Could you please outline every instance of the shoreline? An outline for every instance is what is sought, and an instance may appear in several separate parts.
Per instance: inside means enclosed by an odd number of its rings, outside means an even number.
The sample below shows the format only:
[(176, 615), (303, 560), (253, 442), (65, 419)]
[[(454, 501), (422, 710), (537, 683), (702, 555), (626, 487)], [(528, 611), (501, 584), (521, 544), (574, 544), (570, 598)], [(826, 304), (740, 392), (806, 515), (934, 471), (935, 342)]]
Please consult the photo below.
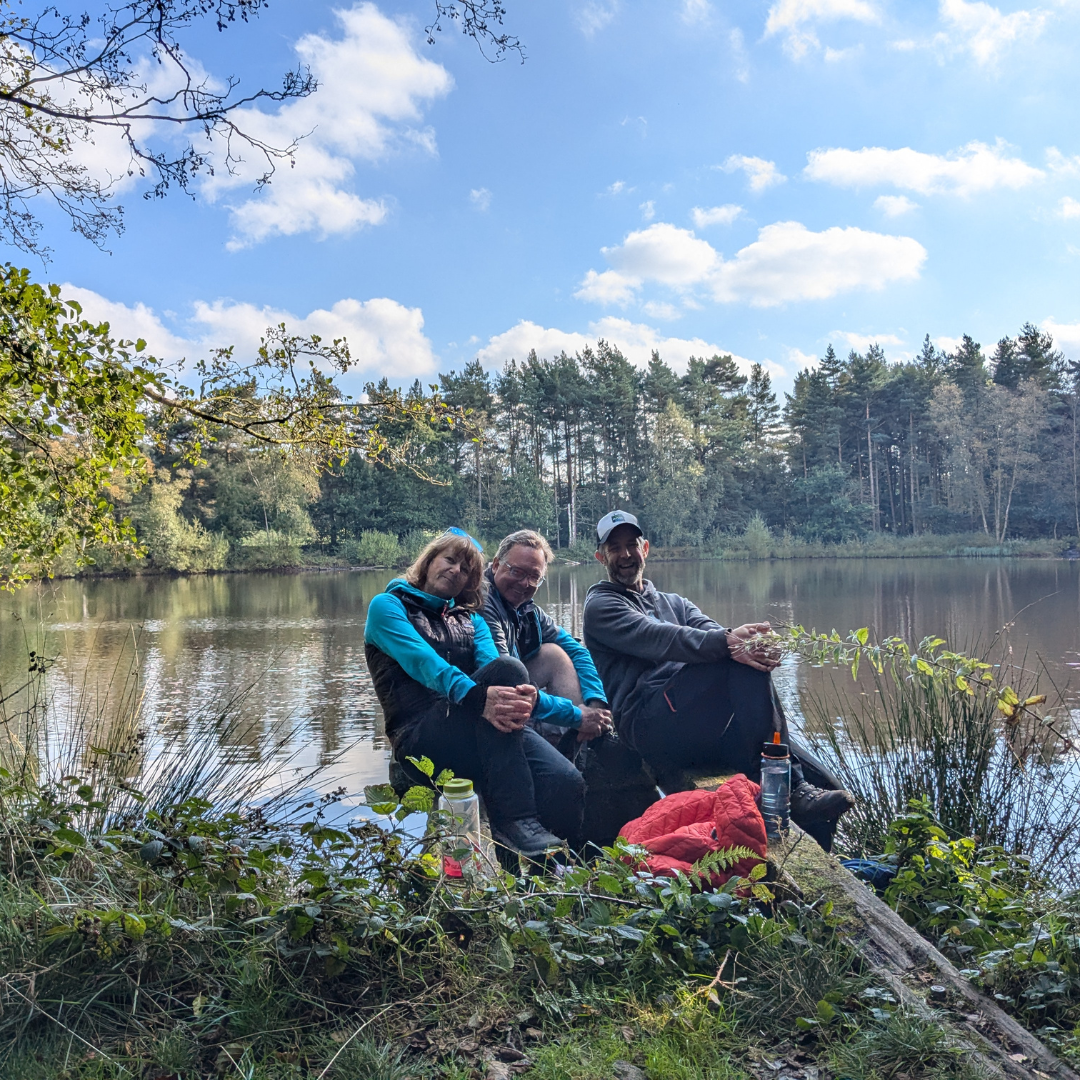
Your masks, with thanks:
[[(856, 551), (829, 549), (787, 554), (753, 555), (738, 551), (713, 553), (696, 548), (652, 548), (649, 557), (651, 563), (704, 562), (752, 563), (773, 563), (871, 560), (959, 559), (1028, 560), (1080, 562), (1080, 553), (1025, 550), (1002, 551), (990, 546), (983, 549), (972, 546), (966, 550), (929, 551), (925, 550), (883, 550), (879, 548)], [(51, 581), (92, 580), (123, 580), (135, 578), (179, 578), (236, 575), (283, 575), (400, 570), (405, 567), (316, 562), (273, 567), (233, 567), (189, 571), (141, 567), (130, 570), (82, 571), (42, 576), (30, 579), (25, 584)], [(553, 565), (567, 568), (589, 564), (591, 557), (562, 557), (559, 549), (556, 553)], [(1040, 545), (1043, 541), (1019, 541), (1023, 544)]]

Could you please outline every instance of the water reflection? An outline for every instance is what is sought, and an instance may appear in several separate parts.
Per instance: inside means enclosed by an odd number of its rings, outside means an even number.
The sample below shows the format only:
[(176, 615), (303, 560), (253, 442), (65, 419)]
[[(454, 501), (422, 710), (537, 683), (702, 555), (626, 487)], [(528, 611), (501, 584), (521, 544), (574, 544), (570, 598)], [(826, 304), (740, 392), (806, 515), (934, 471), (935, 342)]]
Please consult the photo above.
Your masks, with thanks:
[[(381, 719), (363, 658), (363, 628), (368, 600), (385, 586), (388, 571), (51, 582), (0, 599), (0, 697), (8, 694), (25, 679), (28, 649), (56, 657), (50, 677), (50, 709), (58, 725), (77, 731), (97, 714), (124, 716), (117, 704), (138, 674), (144, 694), (143, 713), (151, 727), (149, 745), (180, 747), (231, 701), (241, 721), (218, 736), (230, 753), (256, 755), (271, 741), (284, 761), (290, 754), (304, 767), (342, 758), (333, 775), (353, 789), (385, 778), (387, 751)], [(801, 562), (734, 564), (714, 562), (650, 563), (649, 572), (659, 588), (688, 595), (708, 614), (729, 626), (759, 618), (843, 631), (867, 625), (874, 637), (897, 635), (912, 641), (937, 633), (962, 650), (984, 647), (1004, 631), (1015, 661), (1045, 665), (1047, 674), (1072, 703), (1080, 705), (1069, 683), (1080, 664), (1080, 567), (1057, 560), (817, 560)], [(600, 573), (591, 565), (554, 568), (536, 597), (563, 627), (580, 637), (584, 594)], [(777, 677), (789, 704), (811, 689), (822, 675), (787, 662)], [(94, 736), (129, 741), (132, 733), (121, 718), (115, 731)]]

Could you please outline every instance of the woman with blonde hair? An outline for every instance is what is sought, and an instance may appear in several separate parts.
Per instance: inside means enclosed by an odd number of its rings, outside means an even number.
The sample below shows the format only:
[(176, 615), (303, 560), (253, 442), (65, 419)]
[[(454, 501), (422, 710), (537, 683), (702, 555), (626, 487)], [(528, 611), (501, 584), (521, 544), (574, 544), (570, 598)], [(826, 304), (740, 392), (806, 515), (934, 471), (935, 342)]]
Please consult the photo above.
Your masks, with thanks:
[(461, 529), (451, 528), (427, 545), (401, 578), (395, 578), (370, 602), (365, 629), (365, 654), (397, 761), (425, 755), (434, 762), (436, 773), (447, 767), (457, 776), (473, 779), (486, 804), (495, 841), (526, 855), (538, 855), (578, 832), (584, 805), (584, 780), (574, 767), (527, 724), (538, 700), (525, 666), (516, 658), (499, 656), (481, 612), (484, 596), (484, 556), (479, 543)]

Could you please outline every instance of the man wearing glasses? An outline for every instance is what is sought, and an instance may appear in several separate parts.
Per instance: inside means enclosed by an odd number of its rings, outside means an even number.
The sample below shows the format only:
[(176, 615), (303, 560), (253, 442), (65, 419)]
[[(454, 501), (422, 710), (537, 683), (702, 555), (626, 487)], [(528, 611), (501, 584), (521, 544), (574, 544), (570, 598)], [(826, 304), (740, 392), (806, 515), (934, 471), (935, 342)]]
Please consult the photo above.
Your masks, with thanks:
[(488, 587), (483, 613), (499, 654), (519, 658), (528, 669), (532, 683), (541, 690), (533, 718), (542, 732), (576, 729), (581, 743), (612, 729), (612, 719), (600, 677), (587, 649), (532, 602), (537, 589), (543, 582), (553, 553), (545, 538), (532, 530), (520, 530), (505, 537), (486, 572)]

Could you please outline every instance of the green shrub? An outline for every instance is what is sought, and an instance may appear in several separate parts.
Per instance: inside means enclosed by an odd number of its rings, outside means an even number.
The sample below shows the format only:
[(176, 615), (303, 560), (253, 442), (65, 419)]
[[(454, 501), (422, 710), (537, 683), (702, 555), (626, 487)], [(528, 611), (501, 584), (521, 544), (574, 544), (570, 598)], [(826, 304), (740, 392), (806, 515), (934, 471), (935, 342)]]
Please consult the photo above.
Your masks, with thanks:
[(351, 565), (392, 568), (402, 564), (404, 557), (401, 543), (395, 535), (377, 530), (364, 530), (358, 539), (347, 541), (343, 549), (345, 556)]
[(230, 561), (233, 568), (251, 570), (267, 570), (297, 568), (305, 565), (306, 561), (301, 548), (302, 540), (297, 536), (270, 529), (251, 534), (245, 537), (233, 548)]
[(140, 542), (145, 546), (147, 563), (155, 569), (191, 572), (222, 569), (228, 559), (229, 545), (226, 538), (208, 531), (198, 522), (189, 522), (180, 513), (185, 491), (191, 482), (187, 477), (178, 477), (171, 480), (156, 480), (151, 484), (149, 500), (133, 514)]
[(750, 518), (742, 534), (742, 543), (746, 548), (750, 559), (757, 560), (769, 558), (772, 545), (772, 537), (768, 526), (762, 516), (755, 512)]

